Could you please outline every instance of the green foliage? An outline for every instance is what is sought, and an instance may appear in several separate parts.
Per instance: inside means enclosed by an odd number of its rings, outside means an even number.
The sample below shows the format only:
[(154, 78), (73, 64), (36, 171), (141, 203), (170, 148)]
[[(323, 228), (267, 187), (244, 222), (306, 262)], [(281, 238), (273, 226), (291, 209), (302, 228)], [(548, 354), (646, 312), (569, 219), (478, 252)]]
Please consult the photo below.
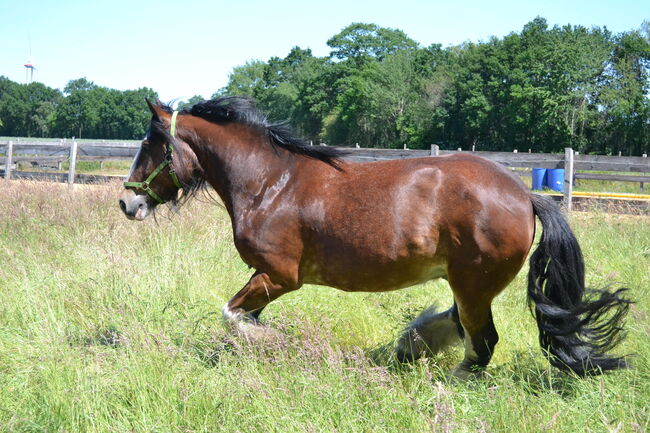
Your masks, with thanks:
[(0, 126), (0, 135), (12, 136), (44, 137), (51, 134), (51, 125), (55, 109), (62, 97), (61, 93), (57, 90), (49, 88), (40, 83), (20, 84), (14, 82), (0, 75), (0, 118), (2, 122)]
[(349, 145), (424, 148), (434, 142), (451, 148), (475, 146), (482, 150), (531, 149), (538, 152), (557, 152), (568, 146), (585, 153), (619, 153), (638, 155), (647, 151), (650, 131), (650, 111), (648, 74), (650, 69), (648, 23), (642, 30), (613, 35), (605, 29), (567, 26), (549, 28), (545, 19), (539, 17), (524, 26), (521, 32), (479, 43), (469, 43), (444, 49), (437, 44), (423, 49), (401, 31), (362, 23), (353, 23), (327, 41), (333, 52), (326, 58), (314, 58), (310, 51), (294, 47), (285, 59), (273, 58), (266, 62), (256, 61), (234, 69), (229, 84), (219, 93), (251, 96), (275, 119), (289, 119), (307, 139), (341, 145)]
[(187, 101), (181, 101), (177, 104), (176, 109), (180, 111), (181, 110), (188, 108), (204, 100), (202, 96), (198, 95), (196, 95), (192, 97)]
[(53, 122), (55, 126), (54, 131), (56, 135), (67, 137), (113, 139), (117, 138), (130, 139), (141, 139), (145, 134), (150, 118), (150, 113), (144, 102), (145, 98), (152, 100), (157, 99), (157, 95), (153, 90), (146, 88), (135, 90), (120, 91), (98, 86), (84, 79), (72, 80), (66, 87), (64, 91), (67, 95), (62, 101), (57, 108)]
[(261, 86), (265, 67), (265, 63), (258, 60), (251, 60), (240, 66), (236, 66), (230, 74), (227, 86), (215, 93), (212, 98), (226, 95), (233, 96), (243, 96), (253, 98), (256, 90)]
[(45, 137), (49, 136), (112, 139), (140, 139), (145, 135), (151, 114), (144, 103), (144, 98), (156, 99), (157, 95), (153, 90), (145, 88), (134, 90), (120, 91), (98, 86), (84, 78), (72, 80), (65, 86), (63, 94), (40, 83), (20, 84), (11, 81), (4, 77), (0, 77), (0, 118), (4, 120), (0, 127), (0, 135), (9, 136)]
[(386, 57), (401, 50), (412, 50), (417, 49), (418, 45), (415, 41), (409, 38), (405, 33), (400, 30), (380, 27), (374, 24), (357, 23), (353, 23), (327, 41), (328, 46), (333, 49), (329, 57), (341, 60), (349, 61), (358, 67), (372, 60), (376, 60), (381, 61)]

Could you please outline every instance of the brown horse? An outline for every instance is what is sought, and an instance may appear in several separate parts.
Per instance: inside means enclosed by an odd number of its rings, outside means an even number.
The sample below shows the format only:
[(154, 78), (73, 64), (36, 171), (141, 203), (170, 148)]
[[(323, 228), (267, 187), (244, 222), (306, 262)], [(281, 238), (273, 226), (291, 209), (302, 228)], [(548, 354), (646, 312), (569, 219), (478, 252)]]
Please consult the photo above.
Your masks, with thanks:
[(308, 283), (331, 286), (346, 291), (386, 291), (412, 286), (436, 278), (446, 278), (453, 292), (454, 303), (447, 311), (437, 314), (429, 308), (406, 329), (398, 342), (397, 357), (412, 360), (427, 352), (435, 352), (452, 343), (464, 340), (465, 356), (453, 374), (462, 378), (487, 366), (498, 339), (491, 312), (491, 301), (509, 284), (522, 267), (533, 243), (536, 215), (544, 228), (538, 247), (531, 257), (528, 287), (529, 304), (538, 324), (541, 345), (554, 366), (583, 375), (624, 367), (624, 359), (605, 354), (621, 340), (620, 323), (630, 303), (618, 291), (585, 290), (584, 266), (579, 246), (560, 210), (549, 198), (532, 194), (507, 168), (471, 154), (365, 163), (347, 163), (342, 152), (328, 147), (308, 146), (293, 136), (285, 124), (270, 124), (248, 99), (225, 98), (199, 103), (179, 114), (159, 104), (148, 104), (153, 115), (148, 135), (143, 142), (119, 202), (127, 217), (143, 220), (158, 203), (186, 199), (208, 182), (220, 196), (231, 219), (235, 245), (243, 261), (256, 270), (248, 282), (223, 308), (224, 320), (242, 331), (256, 325), (259, 314), (269, 302)]

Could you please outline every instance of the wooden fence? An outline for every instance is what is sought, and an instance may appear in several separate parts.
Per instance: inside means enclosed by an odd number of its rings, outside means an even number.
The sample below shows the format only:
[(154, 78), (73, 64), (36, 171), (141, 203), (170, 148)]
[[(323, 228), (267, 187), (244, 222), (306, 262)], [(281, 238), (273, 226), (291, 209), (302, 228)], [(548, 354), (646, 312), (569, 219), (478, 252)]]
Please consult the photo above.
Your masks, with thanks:
[[(73, 188), (74, 183), (99, 183), (120, 177), (116, 176), (84, 175), (75, 172), (77, 161), (99, 161), (100, 165), (107, 161), (129, 161), (133, 159), (140, 145), (140, 141), (108, 142), (79, 142), (73, 138), (72, 140), (61, 140), (57, 142), (29, 141), (16, 141), (0, 142), (0, 160), (0, 169), (5, 179), (16, 178), (27, 178), (63, 182), (68, 182), (69, 189)], [(55, 169), (60, 171), (64, 162), (69, 162), (68, 174), (44, 171), (18, 170), (19, 165), (27, 165), (32, 168), (45, 169)]]
[[(0, 164), (0, 171), (6, 179), (13, 177), (43, 178), (56, 181), (67, 181), (70, 189), (77, 183), (97, 183), (120, 177), (75, 174), (75, 161), (100, 161), (131, 160), (135, 155), (140, 145), (140, 141), (108, 142), (78, 142), (74, 138), (69, 141), (62, 140), (58, 142), (20, 141), (0, 142)], [(570, 148), (566, 148), (564, 154), (520, 153), (516, 152), (471, 152), (513, 169), (529, 169), (533, 168), (564, 169), (564, 202), (569, 211), (572, 205), (574, 179), (590, 179), (639, 183), (642, 191), (645, 183), (650, 183), (650, 161), (645, 154), (641, 157), (579, 155)], [(430, 149), (424, 150), (355, 148), (339, 148), (349, 151), (348, 160), (357, 162), (437, 156), (455, 153), (460, 151), (440, 150), (438, 145), (431, 145)], [(40, 167), (61, 168), (62, 162), (70, 161), (67, 175), (61, 173), (25, 171), (14, 170), (19, 163)], [(530, 171), (515, 170), (519, 175), (530, 175)], [(599, 171), (613, 172), (617, 174), (593, 173)]]

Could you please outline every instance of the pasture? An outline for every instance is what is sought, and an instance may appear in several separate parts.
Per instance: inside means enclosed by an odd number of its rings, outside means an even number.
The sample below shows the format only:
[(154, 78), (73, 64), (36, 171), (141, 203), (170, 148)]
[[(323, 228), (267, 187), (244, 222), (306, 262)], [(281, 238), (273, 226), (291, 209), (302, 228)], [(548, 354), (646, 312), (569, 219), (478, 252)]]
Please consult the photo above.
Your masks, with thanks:
[(536, 325), (526, 307), (526, 267), (494, 304), (494, 318), (501, 338), (484, 379), (465, 383), (447, 382), (446, 374), (463, 356), (460, 348), (411, 364), (397, 365), (390, 350), (404, 325), (432, 302), (445, 309), (451, 302), (450, 290), (444, 280), (382, 294), (346, 293), (325, 287), (307, 286), (274, 302), (262, 313), (262, 320), (282, 333), (265, 347), (255, 347), (229, 335), (221, 322), (221, 307), (248, 279), (251, 272), (237, 256), (226, 211), (206, 196), (191, 202), (177, 214), (165, 209), (141, 224), (125, 219), (116, 202), (121, 186), (79, 187), (70, 195), (63, 185), (13, 180), (0, 188), (0, 363), (0, 432), (213, 432), (217, 431), (338, 432), (502, 432), (645, 431), (650, 428), (650, 217), (573, 212), (570, 221), (584, 251), (588, 286), (626, 285), (635, 301), (627, 321), (628, 338), (618, 350), (632, 355), (633, 368), (583, 380), (551, 368), (539, 349)]

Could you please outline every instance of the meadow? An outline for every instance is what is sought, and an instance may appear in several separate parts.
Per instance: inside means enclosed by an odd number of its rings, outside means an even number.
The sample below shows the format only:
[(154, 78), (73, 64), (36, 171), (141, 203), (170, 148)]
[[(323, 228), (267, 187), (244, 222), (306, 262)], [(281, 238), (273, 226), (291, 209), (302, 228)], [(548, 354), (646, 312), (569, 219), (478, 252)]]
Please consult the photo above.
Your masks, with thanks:
[(526, 306), (526, 267), (494, 304), (494, 318), (501, 338), (484, 378), (463, 383), (446, 381), (447, 373), (463, 356), (459, 348), (409, 364), (397, 364), (390, 349), (405, 325), (431, 303), (447, 309), (452, 299), (444, 280), (389, 293), (346, 293), (325, 287), (307, 286), (272, 303), (261, 316), (264, 323), (280, 331), (279, 336), (265, 345), (252, 345), (228, 334), (221, 320), (220, 307), (248, 281), (251, 271), (237, 256), (226, 211), (208, 197), (198, 197), (176, 212), (165, 208), (143, 223), (128, 221), (117, 206), (119, 183), (92, 187), (78, 186), (69, 194), (64, 185), (11, 180), (0, 188), (0, 431), (15, 432), (587, 432), (644, 432), (650, 428), (650, 217), (574, 212), (569, 219), (582, 247), (587, 265), (587, 283), (592, 286), (625, 285), (634, 301), (626, 325), (628, 336), (617, 352), (630, 355), (631, 369), (583, 379), (551, 368), (537, 343), (537, 327)]

